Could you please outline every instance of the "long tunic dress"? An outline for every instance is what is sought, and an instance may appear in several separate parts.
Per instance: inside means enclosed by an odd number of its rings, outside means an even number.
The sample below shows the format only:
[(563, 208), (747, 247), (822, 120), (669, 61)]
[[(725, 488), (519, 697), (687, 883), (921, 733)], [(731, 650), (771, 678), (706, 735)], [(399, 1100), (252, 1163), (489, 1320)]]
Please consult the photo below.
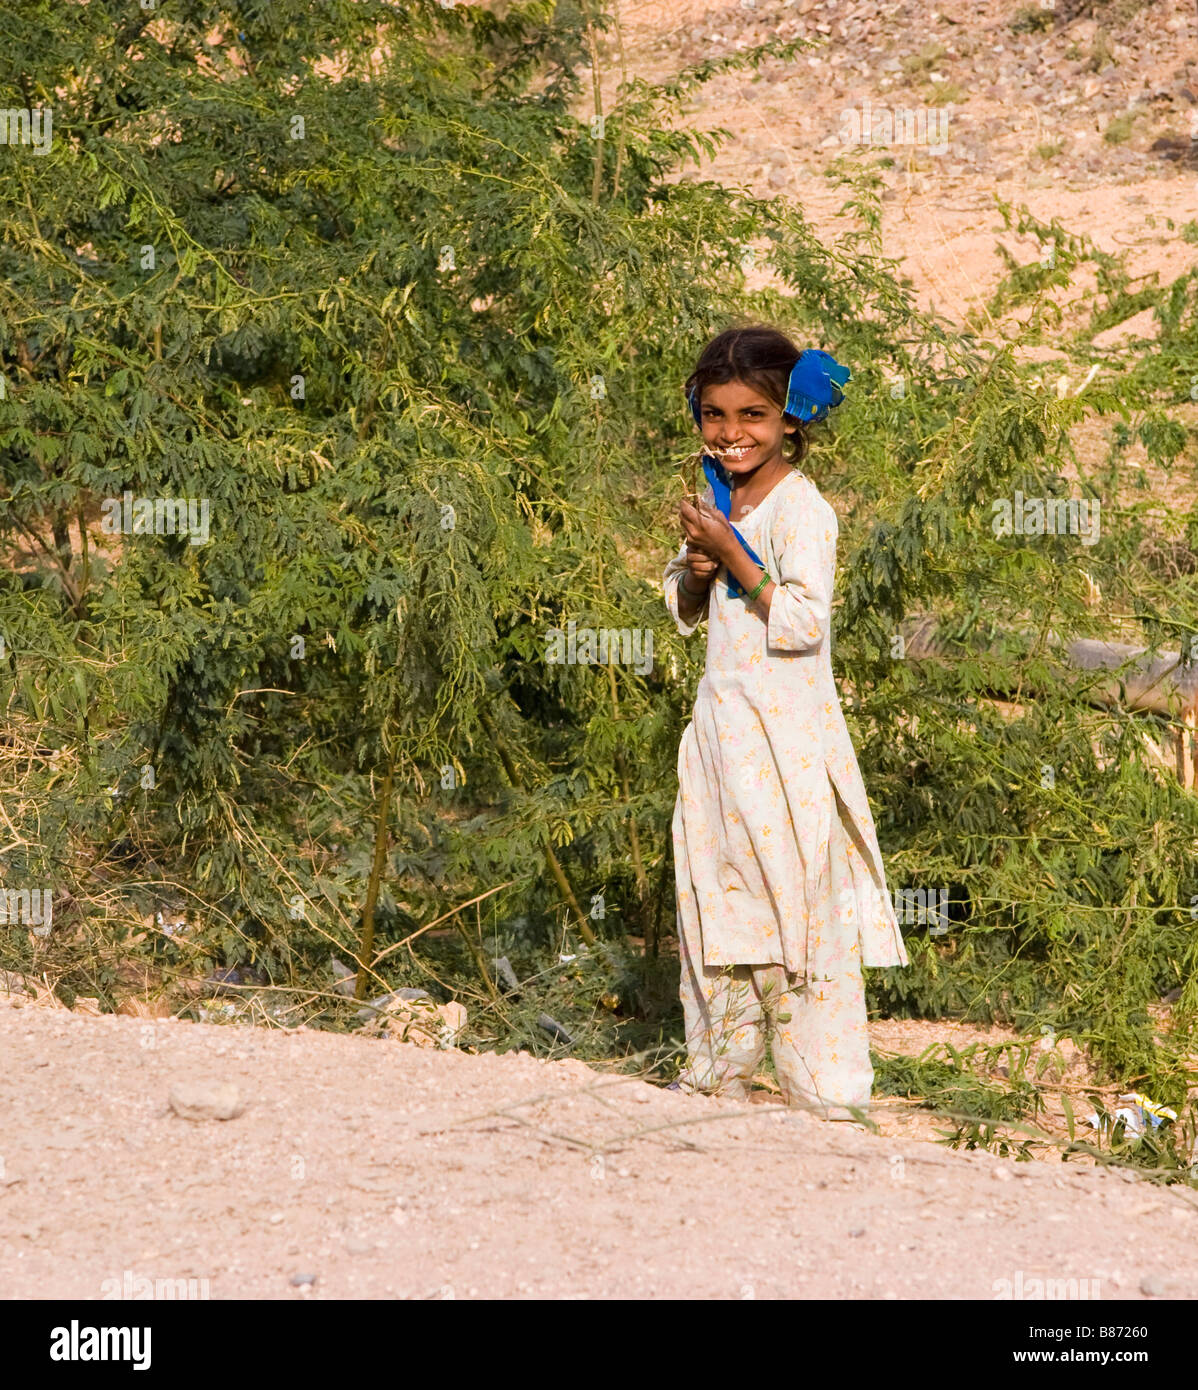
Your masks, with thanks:
[[(679, 617), (678, 585), (685, 568), (685, 546), (665, 569), (665, 603), (683, 636), (692, 633), (705, 611), (708, 622), (706, 666), (678, 755), (679, 789), (673, 826), (680, 939), (684, 956), (697, 967), (772, 963), (807, 981), (842, 979), (861, 966), (904, 966), (908, 960), (886, 884), (870, 806), (835, 687), (830, 654), (830, 613), (839, 522), (811, 480), (796, 470), (735, 524), (776, 583), (767, 622), (758, 605), (728, 594), (728, 571), (721, 565), (702, 611), (690, 625)], [(833, 815), (838, 816), (844, 833), (832, 835)]]

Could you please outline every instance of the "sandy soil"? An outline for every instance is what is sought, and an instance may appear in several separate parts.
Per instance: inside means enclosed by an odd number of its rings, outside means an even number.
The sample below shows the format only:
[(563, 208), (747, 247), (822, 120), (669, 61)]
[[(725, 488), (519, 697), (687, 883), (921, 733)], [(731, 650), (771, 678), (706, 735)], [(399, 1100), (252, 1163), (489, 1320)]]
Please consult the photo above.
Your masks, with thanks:
[[(947, 114), (948, 148), (939, 155), (920, 145), (871, 146), (870, 152), (894, 161), (884, 170), (883, 246), (912, 280), (920, 303), (961, 324), (971, 311), (987, 322), (986, 299), (1006, 270), (994, 251), (999, 240), (1023, 263), (1038, 259), (1038, 242), (1003, 229), (995, 198), (1090, 237), (1106, 253), (1126, 252), (1132, 276), (1158, 274), (1163, 284), (1194, 264), (1198, 250), (1178, 236), (1180, 226), (1198, 214), (1194, 156), (1184, 146), (1198, 135), (1198, 16), (1190, 0), (1157, 0), (1108, 29), (1085, 17), (1045, 33), (1011, 28), (1028, 0), (944, 0), (934, 12), (912, 0), (754, 0), (750, 7), (732, 0), (626, 0), (612, 4), (624, 26), (625, 66), (630, 74), (661, 79), (682, 66), (776, 38), (808, 38), (816, 45), (789, 62), (715, 78), (687, 108), (687, 124), (728, 129), (734, 137), (715, 158), (691, 175), (745, 185), (758, 195), (796, 197), (809, 220), (827, 236), (835, 236), (843, 198), (822, 175), (846, 149), (840, 138), (846, 111), (920, 109)], [(610, 109), (619, 77), (617, 52), (610, 42), (600, 64)], [(1117, 143), (1107, 139), (1112, 120), (1120, 119), (1130, 133)], [(938, 105), (937, 87), (952, 87), (953, 100)]]
[[(0, 1296), (95, 1298), (135, 1279), (188, 1281), (211, 1298), (264, 1298), (994, 1298), (1033, 1279), (1084, 1280), (1102, 1299), (1198, 1296), (1198, 1194), (1073, 1165), (1014, 1162), (883, 1136), (778, 1108), (675, 1094), (639, 1081), (600, 1076), (579, 1062), (431, 1051), (384, 1039), (81, 1015), (0, 1001), (4, 1130), (0, 1202)], [(228, 1121), (182, 1119), (168, 1104), (172, 1085), (209, 1079), (234, 1083), (246, 1108)]]

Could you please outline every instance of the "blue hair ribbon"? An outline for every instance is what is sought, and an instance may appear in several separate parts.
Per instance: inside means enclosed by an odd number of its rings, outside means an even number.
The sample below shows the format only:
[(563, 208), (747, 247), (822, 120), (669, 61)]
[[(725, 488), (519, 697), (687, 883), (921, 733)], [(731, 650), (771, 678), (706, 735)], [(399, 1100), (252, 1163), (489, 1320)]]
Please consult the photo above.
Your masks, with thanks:
[[(808, 349), (801, 353), (790, 372), (784, 413), (803, 422), (818, 422), (826, 416), (829, 410), (841, 404), (844, 397), (843, 386), (851, 377), (850, 370), (835, 360), (830, 354), (818, 349)], [(701, 408), (696, 390), (692, 388), (689, 399), (695, 424), (702, 426)]]

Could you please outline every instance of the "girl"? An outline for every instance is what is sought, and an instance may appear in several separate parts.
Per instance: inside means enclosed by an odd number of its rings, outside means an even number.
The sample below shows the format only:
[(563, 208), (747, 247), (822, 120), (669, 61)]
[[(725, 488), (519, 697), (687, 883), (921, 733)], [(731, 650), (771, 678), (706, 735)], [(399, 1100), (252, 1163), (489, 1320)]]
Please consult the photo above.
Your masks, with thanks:
[(678, 1083), (682, 1089), (746, 1095), (770, 1034), (777, 1078), (787, 1104), (863, 1108), (872, 1089), (862, 967), (909, 964), (889, 896), (867, 796), (839, 702), (830, 659), (830, 618), (838, 521), (810, 479), (793, 466), (806, 454), (805, 420), (822, 418), (849, 373), (825, 353), (799, 351), (784, 334), (765, 325), (726, 330), (708, 344), (686, 384), (693, 413), (702, 431), (710, 486), (703, 500), (679, 505), (685, 545), (665, 569), (665, 601), (682, 635), (690, 635), (705, 615), (708, 625), (705, 671), (678, 755), (679, 790), (673, 822), (683, 1002), (688, 1061)]

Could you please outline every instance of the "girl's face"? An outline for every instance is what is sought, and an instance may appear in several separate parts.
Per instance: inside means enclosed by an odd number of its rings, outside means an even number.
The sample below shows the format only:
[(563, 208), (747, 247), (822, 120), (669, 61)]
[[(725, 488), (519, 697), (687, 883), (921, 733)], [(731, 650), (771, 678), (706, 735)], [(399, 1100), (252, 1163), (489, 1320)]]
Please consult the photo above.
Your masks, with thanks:
[(753, 473), (764, 464), (781, 459), (784, 438), (795, 431), (796, 425), (785, 422), (781, 410), (750, 385), (738, 380), (704, 387), (701, 394), (702, 431), (707, 451), (716, 456), (729, 474), (740, 478)]

